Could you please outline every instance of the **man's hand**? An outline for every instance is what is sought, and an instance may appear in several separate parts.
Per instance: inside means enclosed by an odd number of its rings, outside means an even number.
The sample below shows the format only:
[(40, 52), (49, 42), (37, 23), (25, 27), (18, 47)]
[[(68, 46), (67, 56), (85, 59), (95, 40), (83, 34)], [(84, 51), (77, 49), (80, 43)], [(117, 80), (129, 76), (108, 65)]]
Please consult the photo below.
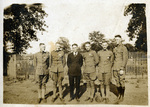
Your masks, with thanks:
[(121, 69), (119, 73), (121, 74), (119, 75), (121, 75), (125, 74), (124, 73), (123, 69), (122, 71)]

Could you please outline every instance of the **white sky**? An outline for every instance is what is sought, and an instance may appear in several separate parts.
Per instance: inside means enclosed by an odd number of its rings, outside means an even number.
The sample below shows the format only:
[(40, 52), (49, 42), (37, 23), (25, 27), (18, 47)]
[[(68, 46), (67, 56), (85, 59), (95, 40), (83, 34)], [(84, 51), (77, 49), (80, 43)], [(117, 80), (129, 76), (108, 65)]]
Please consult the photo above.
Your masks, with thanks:
[(51, 47), (50, 42), (51, 42), (55, 43), (59, 37), (67, 37), (71, 43), (69, 44), (76, 43), (79, 45), (84, 42), (88, 41), (88, 34), (94, 31), (99, 31), (106, 35), (104, 36), (109, 39), (114, 37), (114, 35), (118, 34), (122, 35), (122, 37), (125, 41), (125, 43), (129, 43), (134, 44), (134, 41), (129, 41), (129, 37), (128, 39), (127, 34), (125, 31), (127, 28), (130, 17), (131, 16), (128, 17), (123, 15), (125, 6), (126, 6), (132, 2), (129, 0), (77, 0), (47, 0), (34, 0), (30, 1), (24, 0), (8, 0), (3, 2), (5, 3), (3, 4), (4, 8), (9, 5), (15, 3), (28, 3), (26, 4), (36, 3), (40, 2), (44, 4), (44, 10), (47, 12), (48, 16), (46, 19), (46, 24), (50, 27), (46, 30), (49, 32), (45, 32), (44, 35), (38, 34), (38, 36), (40, 40), (37, 42), (35, 41), (31, 42), (31, 44), (32, 48), (27, 49), (27, 53), (34, 53), (39, 51), (39, 44), (40, 42), (44, 42), (47, 46), (46, 50), (49, 51)]

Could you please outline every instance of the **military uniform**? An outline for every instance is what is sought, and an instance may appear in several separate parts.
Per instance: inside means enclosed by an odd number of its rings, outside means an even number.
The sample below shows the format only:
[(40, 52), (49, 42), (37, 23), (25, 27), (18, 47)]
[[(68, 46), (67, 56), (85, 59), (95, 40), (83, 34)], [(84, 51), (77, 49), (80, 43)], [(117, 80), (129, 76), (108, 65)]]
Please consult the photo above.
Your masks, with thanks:
[(59, 51), (55, 50), (51, 52), (51, 57), (50, 66), (51, 64), (50, 69), (50, 75), (53, 81), (53, 88), (54, 92), (53, 90), (54, 94), (54, 97), (56, 97), (56, 93), (57, 85), (58, 83), (59, 87), (60, 97), (62, 97), (62, 83), (64, 76), (64, 67), (66, 64), (65, 53), (63, 51)]
[(112, 52), (108, 50), (100, 50), (102, 51), (98, 51), (99, 61), (98, 68), (97, 66), (98, 70), (97, 74), (98, 80), (99, 80), (103, 82), (103, 85), (108, 85), (110, 83), (111, 75), (112, 67), (114, 56)]
[(128, 57), (128, 52), (126, 47), (122, 44), (120, 45), (119, 45), (115, 48), (114, 48), (113, 52), (115, 57), (114, 61), (113, 70), (113, 76), (114, 76), (117, 83), (116, 85), (119, 87), (119, 86), (123, 86), (124, 88), (125, 85), (125, 72), (124, 73), (123, 75), (120, 75), (119, 72), (120, 70), (124, 70), (125, 71), (125, 68), (127, 63)]
[(43, 85), (45, 88), (45, 84), (48, 80), (49, 74), (49, 68), (48, 70), (49, 66), (49, 59), (50, 61), (49, 53), (47, 52), (39, 52), (35, 54), (34, 57), (34, 65), (36, 69), (37, 80), (39, 84), (39, 88), (42, 88)]
[[(122, 44), (119, 45), (113, 49), (114, 56), (115, 56), (114, 60), (113, 71), (113, 76), (116, 82), (117, 90), (118, 90), (118, 94), (119, 94), (117, 99), (120, 99), (118, 100), (117, 101), (118, 104), (118, 101), (122, 101), (124, 97), (125, 85), (125, 68), (127, 63), (128, 57), (128, 52), (126, 47)], [(120, 74), (120, 70), (123, 70), (124, 71), (123, 74)]]
[(93, 99), (94, 91), (95, 91), (94, 82), (95, 78), (96, 80), (96, 65), (98, 64), (99, 60), (98, 56), (96, 52), (92, 50), (88, 51), (84, 53), (83, 52), (84, 65), (85, 63), (83, 70), (84, 68), (83, 75), (84, 79), (86, 80), (87, 84), (88, 97), (92, 99)]
[(34, 57), (34, 65), (36, 69), (36, 75), (39, 86), (38, 92), (39, 96), (38, 94), (40, 100), (43, 99), (45, 99), (46, 83), (48, 82), (49, 76), (49, 71), (48, 67), (49, 69), (50, 57), (48, 52), (39, 52), (35, 54)]

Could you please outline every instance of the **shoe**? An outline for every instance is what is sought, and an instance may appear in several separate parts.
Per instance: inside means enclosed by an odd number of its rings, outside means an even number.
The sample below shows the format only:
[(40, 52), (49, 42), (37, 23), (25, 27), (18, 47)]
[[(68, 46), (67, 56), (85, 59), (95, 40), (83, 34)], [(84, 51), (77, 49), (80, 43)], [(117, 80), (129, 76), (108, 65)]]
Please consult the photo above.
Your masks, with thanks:
[(119, 102), (121, 102), (125, 99), (124, 98), (122, 95), (121, 98), (120, 97)]
[(71, 98), (67, 101), (69, 102), (73, 100), (73, 98)]
[(84, 100), (86, 101), (90, 100), (90, 97), (88, 97)]
[(80, 102), (79, 98), (76, 98), (76, 101), (79, 102)]
[(57, 97), (52, 97), (51, 101), (54, 102), (55, 102), (56, 98)]
[(61, 97), (59, 97), (60, 101), (64, 102), (65, 100)]
[(109, 100), (109, 98), (106, 98), (105, 101), (106, 104), (108, 104)]
[(90, 102), (93, 102), (93, 98), (90, 98)]
[(42, 99), (43, 98), (38, 98), (37, 101), (39, 103), (41, 103)]
[(120, 99), (121, 98), (117, 97), (114, 102), (116, 102), (113, 104), (119, 104), (120, 100)]
[(43, 100), (43, 103), (47, 103), (47, 99), (45, 97)]

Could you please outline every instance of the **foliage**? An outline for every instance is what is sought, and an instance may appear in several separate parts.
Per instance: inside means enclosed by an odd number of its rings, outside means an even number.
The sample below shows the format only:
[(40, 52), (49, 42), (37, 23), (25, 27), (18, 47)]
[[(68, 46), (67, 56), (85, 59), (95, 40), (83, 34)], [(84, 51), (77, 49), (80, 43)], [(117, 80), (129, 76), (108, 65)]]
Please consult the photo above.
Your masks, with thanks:
[[(38, 3), (36, 4), (29, 5), (23, 4), (13, 4), (10, 6), (4, 9), (4, 49), (8, 49), (5, 47), (7, 46), (7, 42), (10, 41), (14, 46), (14, 52), (18, 54), (18, 53), (25, 52), (26, 49), (30, 47), (30, 46), (29, 42), (35, 40), (37, 41), (38, 40), (37, 35), (36, 36), (37, 31), (45, 31), (44, 25), (45, 26), (47, 27), (44, 20), (44, 17), (47, 16), (47, 15), (43, 9), (41, 8), (43, 7), (42, 4)], [(4, 50), (6, 51), (8, 50)]]
[[(94, 31), (90, 33), (89, 34), (89, 39), (91, 43), (91, 49), (96, 51), (96, 52), (102, 49), (101, 45), (100, 45), (104, 39), (104, 34), (103, 34), (99, 31)], [(85, 45), (84, 47), (85, 43), (83, 43), (81, 47), (84, 51), (85, 49)]]
[(125, 16), (132, 15), (132, 16), (128, 24), (128, 26), (127, 30), (126, 30), (131, 41), (133, 38), (137, 38), (137, 39), (135, 43), (135, 46), (138, 50), (143, 51), (147, 51), (147, 38), (146, 23), (146, 17), (145, 13), (146, 5), (144, 4), (131, 4), (129, 5), (125, 8), (124, 13)]
[[(16, 54), (25, 53), (25, 50), (30, 47), (31, 47), (29, 43), (31, 41), (35, 40), (37, 41), (38, 39), (36, 34), (38, 30), (42, 32), (45, 31), (45, 27), (47, 27), (47, 25), (45, 23), (44, 19), (47, 15), (45, 11), (42, 9), (43, 5), (39, 3), (35, 3), (37, 4), (26, 5), (28, 4), (13, 4), (8, 7), (4, 9), (4, 21), (3, 25), (4, 27), (3, 42), (3, 50), (4, 70), (4, 74), (8, 75), (7, 74), (7, 68), (8, 62), (10, 58), (9, 57), (10, 54)], [(10, 50), (12, 51), (9, 51)]]
[(58, 43), (62, 46), (62, 50), (63, 49), (65, 53), (67, 53), (71, 50), (70, 47), (69, 40), (65, 37), (59, 37), (59, 40), (58, 38), (57, 43)]

